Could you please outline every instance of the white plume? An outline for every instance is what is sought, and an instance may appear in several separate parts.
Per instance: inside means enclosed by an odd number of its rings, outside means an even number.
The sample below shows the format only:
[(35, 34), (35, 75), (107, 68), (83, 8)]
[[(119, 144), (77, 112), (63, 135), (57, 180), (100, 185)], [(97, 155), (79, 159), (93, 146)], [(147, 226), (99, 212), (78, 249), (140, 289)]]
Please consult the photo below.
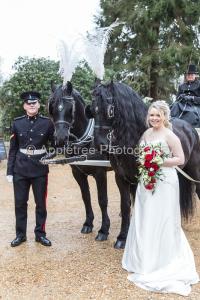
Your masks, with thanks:
[(59, 71), (60, 74), (63, 79), (63, 86), (66, 85), (67, 81), (70, 81), (75, 70), (81, 58), (78, 50), (79, 48), (77, 44), (78, 44), (78, 40), (75, 40), (68, 48), (68, 46), (63, 40), (59, 40), (58, 47), (58, 54), (60, 58), (60, 62)]
[(122, 22), (118, 22), (117, 20), (108, 27), (100, 28), (96, 28), (94, 33), (88, 33), (88, 35), (85, 39), (85, 53), (86, 59), (90, 67), (98, 78), (102, 80), (104, 75), (104, 58), (107, 47), (110, 37), (111, 34), (114, 28), (120, 24), (122, 24)]

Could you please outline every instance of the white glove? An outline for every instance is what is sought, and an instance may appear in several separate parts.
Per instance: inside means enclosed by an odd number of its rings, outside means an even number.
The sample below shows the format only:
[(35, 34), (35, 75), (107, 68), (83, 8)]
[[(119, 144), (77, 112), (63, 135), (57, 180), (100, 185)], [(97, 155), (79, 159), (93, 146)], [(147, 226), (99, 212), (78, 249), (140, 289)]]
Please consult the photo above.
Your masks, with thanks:
[(7, 175), (6, 177), (8, 182), (11, 183), (13, 182), (13, 175)]

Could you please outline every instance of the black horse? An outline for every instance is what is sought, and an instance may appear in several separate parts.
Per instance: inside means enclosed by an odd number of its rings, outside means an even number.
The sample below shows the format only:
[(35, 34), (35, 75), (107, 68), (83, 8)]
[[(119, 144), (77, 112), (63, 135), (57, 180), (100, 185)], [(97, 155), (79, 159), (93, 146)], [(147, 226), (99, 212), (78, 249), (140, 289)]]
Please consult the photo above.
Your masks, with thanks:
[[(141, 136), (146, 128), (146, 123), (147, 107), (138, 95), (126, 84), (115, 82), (105, 84), (99, 84), (94, 88), (92, 105), (86, 109), (89, 115), (95, 118), (95, 129), (94, 134), (95, 140), (95, 144), (98, 148), (107, 150), (110, 154), (110, 158), (111, 164), (115, 172), (116, 180), (121, 196), (122, 226), (121, 231), (118, 237), (117, 245), (122, 248), (124, 247), (127, 235), (129, 224), (130, 198), (130, 191), (134, 196), (136, 189), (136, 179), (137, 171), (135, 154), (130, 152), (134, 149), (138, 143)], [(183, 168), (186, 173), (196, 180), (200, 180), (200, 151), (199, 138), (197, 132), (186, 122), (175, 118), (172, 122), (173, 130), (180, 139), (182, 144), (185, 155), (185, 163)], [(187, 218), (192, 211), (193, 206), (192, 199), (192, 189), (191, 182), (179, 173), (180, 187), (180, 203), (182, 215)], [(196, 192), (200, 197), (200, 184), (196, 183)]]
[[(52, 82), (52, 93), (48, 101), (48, 109), (55, 126), (55, 140), (57, 149), (61, 148), (66, 156), (75, 156), (84, 154), (92, 154), (93, 159), (102, 159), (102, 156), (94, 155), (94, 148), (91, 148), (91, 138), (89, 133), (92, 129), (88, 127), (89, 121), (85, 115), (85, 104), (81, 96), (77, 91), (73, 89), (72, 85), (69, 81), (65, 87), (61, 86), (56, 87)], [(107, 213), (107, 207), (108, 203), (107, 194), (107, 174), (108, 168), (106, 167), (85, 166), (71, 165), (73, 175), (80, 187), (86, 211), (86, 219), (81, 230), (82, 233), (88, 233), (92, 232), (94, 215), (92, 208), (88, 180), (88, 176), (91, 175), (95, 178), (98, 192), (98, 199), (102, 214), (102, 225), (95, 239), (99, 241), (106, 240), (109, 234), (110, 220)]]

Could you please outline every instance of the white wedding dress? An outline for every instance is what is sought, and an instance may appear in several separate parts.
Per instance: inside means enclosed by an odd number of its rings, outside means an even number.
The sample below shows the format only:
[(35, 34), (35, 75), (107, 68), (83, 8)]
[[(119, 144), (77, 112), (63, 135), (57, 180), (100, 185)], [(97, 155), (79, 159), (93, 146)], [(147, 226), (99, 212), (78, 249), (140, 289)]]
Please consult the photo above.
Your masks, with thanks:
[[(128, 279), (133, 282), (138, 286), (146, 290), (163, 293), (176, 293), (187, 297), (191, 290), (191, 286), (200, 280), (195, 268), (194, 256), (184, 233), (181, 227), (181, 221), (179, 199), (179, 185), (177, 173), (175, 168), (162, 167), (165, 177), (164, 181), (158, 181), (154, 194), (150, 191), (145, 189), (143, 184), (139, 183), (137, 189), (135, 203), (129, 229), (124, 253), (122, 261), (122, 267), (132, 274), (128, 274)], [(165, 141), (161, 141), (163, 150), (169, 153), (168, 145)]]

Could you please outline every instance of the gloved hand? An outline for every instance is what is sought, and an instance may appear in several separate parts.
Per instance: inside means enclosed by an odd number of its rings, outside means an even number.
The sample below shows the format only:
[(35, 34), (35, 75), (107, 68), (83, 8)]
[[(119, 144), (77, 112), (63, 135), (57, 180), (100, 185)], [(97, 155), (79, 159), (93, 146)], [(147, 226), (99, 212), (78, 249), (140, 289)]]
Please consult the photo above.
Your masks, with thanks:
[(13, 181), (13, 175), (7, 175), (6, 178), (9, 183), (12, 183)]
[(194, 100), (194, 96), (191, 95), (181, 94), (177, 97), (177, 100), (181, 101), (183, 103), (188, 103)]
[(185, 95), (184, 100), (187, 101), (193, 101), (194, 100), (194, 96), (190, 95)]

